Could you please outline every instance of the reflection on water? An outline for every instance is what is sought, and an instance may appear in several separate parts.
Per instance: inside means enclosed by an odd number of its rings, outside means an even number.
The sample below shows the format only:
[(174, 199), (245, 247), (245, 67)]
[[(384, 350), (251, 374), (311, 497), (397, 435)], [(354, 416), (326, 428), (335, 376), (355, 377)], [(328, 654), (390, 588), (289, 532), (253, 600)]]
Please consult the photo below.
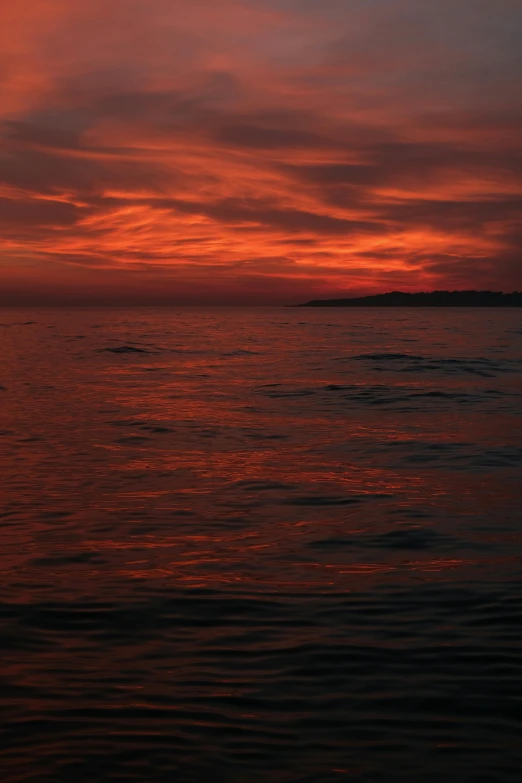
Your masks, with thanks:
[(251, 783), (272, 781), (518, 781), (522, 756), (522, 692), (521, 479), (522, 345), (521, 314), (516, 311), (411, 311), (195, 310), (1, 311), (0, 421), (3, 671), (3, 780), (13, 781), (169, 781)]

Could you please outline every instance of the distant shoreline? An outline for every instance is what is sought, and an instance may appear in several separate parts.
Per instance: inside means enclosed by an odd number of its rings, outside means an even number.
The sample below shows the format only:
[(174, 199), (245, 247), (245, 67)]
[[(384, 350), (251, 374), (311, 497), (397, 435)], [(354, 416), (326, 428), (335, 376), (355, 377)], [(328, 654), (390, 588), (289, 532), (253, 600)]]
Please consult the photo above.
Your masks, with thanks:
[(507, 293), (488, 291), (438, 291), (414, 293), (396, 292), (353, 298), (314, 300), (291, 307), (448, 307), (522, 307), (522, 292)]

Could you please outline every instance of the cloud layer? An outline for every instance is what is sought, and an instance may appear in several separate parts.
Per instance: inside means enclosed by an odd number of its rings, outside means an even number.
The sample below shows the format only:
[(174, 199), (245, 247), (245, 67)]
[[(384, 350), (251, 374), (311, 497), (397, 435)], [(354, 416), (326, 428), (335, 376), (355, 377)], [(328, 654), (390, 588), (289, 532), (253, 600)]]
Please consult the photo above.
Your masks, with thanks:
[(522, 101), (520, 95), (522, 8), (518, 0), (440, 0), (434, 5), (411, 0), (227, 0), (110, 0), (25, 0), (0, 12), (2, 105), (0, 132), (0, 233), (4, 252), (0, 261), (0, 302), (292, 302), (310, 296), (403, 289), (482, 287), (509, 290), (522, 287)]

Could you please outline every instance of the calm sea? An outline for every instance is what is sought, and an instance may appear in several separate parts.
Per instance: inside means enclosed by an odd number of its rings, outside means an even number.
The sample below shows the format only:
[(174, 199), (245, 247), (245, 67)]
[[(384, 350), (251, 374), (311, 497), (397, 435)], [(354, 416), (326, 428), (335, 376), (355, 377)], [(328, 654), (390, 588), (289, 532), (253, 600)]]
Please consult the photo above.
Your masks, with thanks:
[(148, 783), (323, 783), (351, 781), (495, 783), (522, 779), (522, 314), (521, 310), (441, 309), (185, 309), (0, 311), (1, 630), (1, 779), (7, 783), (100, 783), (116, 781)]

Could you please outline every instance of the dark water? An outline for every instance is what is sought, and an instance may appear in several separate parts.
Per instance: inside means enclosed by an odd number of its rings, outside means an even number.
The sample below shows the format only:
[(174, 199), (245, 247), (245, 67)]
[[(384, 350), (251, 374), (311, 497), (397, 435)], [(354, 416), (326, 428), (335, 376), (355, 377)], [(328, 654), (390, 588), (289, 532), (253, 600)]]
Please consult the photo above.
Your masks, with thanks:
[(1, 473), (2, 781), (45, 782), (164, 781), (233, 783), (363, 781), (520, 781), (522, 772), (522, 312), (479, 310), (184, 310), (0, 311), (0, 465)]

